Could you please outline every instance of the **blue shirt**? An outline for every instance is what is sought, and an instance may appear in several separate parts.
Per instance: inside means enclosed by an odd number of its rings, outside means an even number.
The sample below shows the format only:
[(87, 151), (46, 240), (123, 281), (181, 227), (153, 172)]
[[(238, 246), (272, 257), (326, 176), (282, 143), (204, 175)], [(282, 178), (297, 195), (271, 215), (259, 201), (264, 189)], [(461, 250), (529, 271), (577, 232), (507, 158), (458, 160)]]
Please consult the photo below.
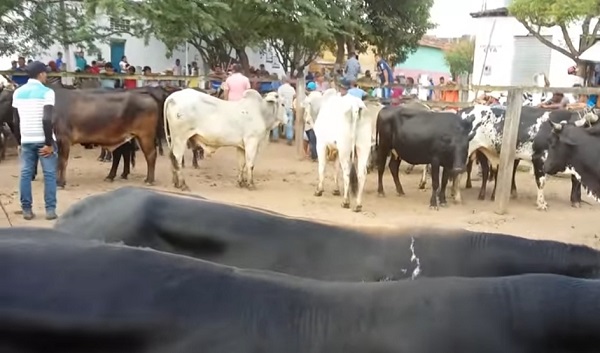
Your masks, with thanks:
[(598, 95), (589, 95), (587, 102), (587, 106), (591, 108), (596, 106), (598, 98)]
[(362, 98), (368, 94), (363, 90), (362, 89), (357, 87), (352, 87), (354, 88), (349, 89), (347, 93), (350, 95), (351, 95), (360, 99), (364, 99)]
[(57, 68), (61, 71), (63, 71), (63, 60), (61, 58), (57, 58), (57, 60), (55, 61)]
[[(24, 85), (28, 82), (28, 78), (29, 79), (27, 75), (23, 76), (19, 76), (13, 75), (11, 79), (17, 84), (20, 86)], [(18, 68), (14, 71), (18, 72), (22, 72), (25, 73), (25, 70), (21, 68)]]
[(381, 59), (382, 60), (378, 61), (377, 66), (380, 72), (380, 75), (379, 73), (381, 83), (384, 83), (385, 79), (384, 75), (384, 71), (388, 73), (388, 77), (389, 83), (393, 82), (393, 72), (390, 66), (389, 65), (385, 60)]

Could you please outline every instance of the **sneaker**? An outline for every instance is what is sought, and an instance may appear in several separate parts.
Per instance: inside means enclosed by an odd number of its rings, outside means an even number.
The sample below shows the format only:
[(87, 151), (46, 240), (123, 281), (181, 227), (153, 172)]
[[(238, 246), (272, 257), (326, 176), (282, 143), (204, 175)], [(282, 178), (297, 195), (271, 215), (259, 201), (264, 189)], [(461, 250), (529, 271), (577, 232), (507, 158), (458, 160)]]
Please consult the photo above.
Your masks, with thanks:
[(46, 212), (46, 220), (54, 220), (58, 218), (58, 217), (55, 211), (51, 210)]
[(23, 210), (23, 218), (26, 220), (32, 220), (35, 216), (32, 210)]

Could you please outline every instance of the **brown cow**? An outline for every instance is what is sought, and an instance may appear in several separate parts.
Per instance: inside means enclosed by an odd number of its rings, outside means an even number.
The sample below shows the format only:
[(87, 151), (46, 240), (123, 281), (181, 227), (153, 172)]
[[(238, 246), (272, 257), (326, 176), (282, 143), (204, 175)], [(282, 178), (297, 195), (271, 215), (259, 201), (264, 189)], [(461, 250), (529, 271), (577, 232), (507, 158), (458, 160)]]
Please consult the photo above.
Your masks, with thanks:
[(130, 92), (114, 92), (107, 90), (74, 90), (56, 89), (56, 101), (54, 113), (54, 127), (57, 138), (59, 158), (57, 178), (57, 185), (63, 188), (66, 184), (66, 169), (71, 145), (79, 143), (96, 144), (107, 148), (111, 151), (132, 138), (136, 137), (145, 156), (147, 163), (147, 175), (145, 182), (149, 184), (153, 184), (155, 177), (155, 167), (157, 155), (155, 140), (158, 121), (158, 108), (154, 99), (148, 95)]

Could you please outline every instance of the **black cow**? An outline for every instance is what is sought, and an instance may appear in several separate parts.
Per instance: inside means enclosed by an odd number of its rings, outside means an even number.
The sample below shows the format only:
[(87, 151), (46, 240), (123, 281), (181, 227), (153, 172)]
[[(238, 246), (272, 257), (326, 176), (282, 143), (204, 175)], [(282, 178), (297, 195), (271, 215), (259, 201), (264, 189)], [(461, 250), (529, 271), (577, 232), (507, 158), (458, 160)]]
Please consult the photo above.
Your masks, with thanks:
[(124, 143), (112, 152), (112, 163), (111, 168), (108, 175), (104, 180), (112, 182), (116, 176), (117, 171), (121, 158), (123, 158), (124, 164), (123, 171), (121, 175), (121, 179), (127, 179), (131, 168), (135, 167), (135, 152), (138, 147), (135, 138), (129, 141)]
[[(382, 178), (387, 158), (391, 150), (392, 154), (389, 166), (398, 195), (404, 194), (398, 175), (398, 171), (401, 159), (411, 164), (431, 164), (432, 192), (430, 207), (438, 210), (438, 196), (440, 205), (446, 205), (445, 188), (452, 173), (463, 172), (465, 167), (473, 118), (463, 119), (455, 113), (425, 111), (408, 107), (386, 107), (380, 111), (377, 118), (376, 133), (376, 142), (378, 173), (378, 195), (384, 195)], [(439, 167), (443, 167), (442, 181), (440, 189), (439, 172)]]
[(586, 122), (583, 119), (574, 123), (561, 123), (549, 122), (553, 130), (548, 140), (549, 146), (547, 158), (544, 164), (544, 171), (549, 174), (556, 174), (568, 166), (571, 166), (578, 173), (581, 183), (585, 188), (589, 196), (592, 196), (596, 201), (600, 202), (600, 166), (598, 160), (600, 153), (600, 125), (595, 125), (588, 128), (581, 127)]
[[(548, 148), (548, 141), (551, 131), (550, 125), (543, 123), (548, 119), (555, 122), (566, 121), (573, 121), (579, 119), (579, 113), (565, 110), (548, 110), (540, 108), (523, 106), (522, 108), (516, 149), (516, 153), (512, 176), (511, 193), (513, 197), (517, 197), (517, 191), (515, 179), (516, 170), (520, 160), (532, 161), (537, 189), (537, 205), (539, 210), (546, 210), (548, 206), (544, 196), (545, 176), (543, 171), (544, 157)], [(482, 182), (479, 197), (480, 201), (485, 199), (487, 178), (487, 164), (482, 161), (487, 159), (493, 170), (498, 168), (505, 117), (505, 109), (480, 105), (462, 110), (458, 113), (464, 118), (474, 118), (474, 125), (475, 135), (469, 146), (469, 155), (479, 151), (478, 158), (482, 167)], [(571, 203), (575, 207), (579, 207), (581, 202), (580, 182), (572, 175)], [(496, 183), (490, 199), (495, 200)]]
[(108, 242), (122, 242), (127, 245), (153, 248), (157, 250), (185, 255), (234, 266), (276, 271), (299, 276), (326, 280), (367, 281), (410, 278), (415, 274), (428, 277), (450, 276), (479, 277), (503, 276), (530, 273), (551, 273), (590, 278), (600, 278), (600, 252), (583, 246), (569, 245), (551, 241), (537, 241), (499, 234), (462, 231), (413, 230), (409, 233), (393, 232), (384, 237), (375, 237), (370, 232), (297, 219), (266, 211), (210, 201), (195, 197), (183, 197), (156, 192), (143, 188), (126, 187), (102, 194), (89, 197), (71, 206), (55, 224), (55, 229), (83, 239), (93, 239)]
[(416, 353), (446, 352), (477, 353), (530, 353), (597, 352), (600, 342), (600, 307), (597, 303), (600, 292), (600, 282), (553, 275), (528, 275), (499, 278), (448, 278), (378, 283), (353, 283), (323, 282), (264, 271), (237, 269), (190, 258), (149, 250), (75, 240), (53, 239), (47, 230), (34, 230), (38, 237), (1, 236), (0, 242), (0, 348), (7, 353), (109, 352), (114, 353), (220, 353), (225, 352), (248, 353), (258, 352), (319, 353), (409, 352)]

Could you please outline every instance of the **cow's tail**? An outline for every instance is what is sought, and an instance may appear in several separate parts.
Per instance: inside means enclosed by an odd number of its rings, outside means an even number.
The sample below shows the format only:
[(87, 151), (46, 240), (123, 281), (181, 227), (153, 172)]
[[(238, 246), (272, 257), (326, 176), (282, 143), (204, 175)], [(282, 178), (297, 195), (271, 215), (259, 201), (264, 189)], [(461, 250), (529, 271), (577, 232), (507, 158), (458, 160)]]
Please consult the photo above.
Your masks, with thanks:
[(170, 132), (168, 121), (168, 116), (167, 112), (172, 101), (168, 96), (164, 103), (163, 110), (163, 120), (164, 132), (165, 132), (164, 136), (170, 151), (172, 149), (172, 145), (171, 141)]
[(132, 169), (135, 168), (135, 159), (138, 142), (136, 139), (133, 139), (132, 141), (131, 150), (131, 154), (130, 161)]
[(354, 114), (353, 110), (352, 119), (351, 142), (351, 153), (350, 170), (349, 181), (350, 191), (352, 196), (356, 196), (358, 193), (358, 177), (356, 167), (356, 146), (357, 132), (358, 120), (360, 116), (360, 110), (358, 114)]

